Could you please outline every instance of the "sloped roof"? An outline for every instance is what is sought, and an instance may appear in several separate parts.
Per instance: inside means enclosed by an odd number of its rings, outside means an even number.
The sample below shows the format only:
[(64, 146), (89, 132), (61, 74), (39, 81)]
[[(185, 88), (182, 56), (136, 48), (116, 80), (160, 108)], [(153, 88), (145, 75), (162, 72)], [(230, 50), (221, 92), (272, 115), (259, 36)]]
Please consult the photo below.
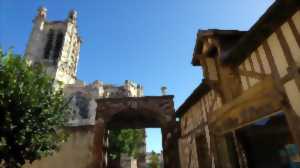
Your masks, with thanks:
[[(204, 37), (211, 36), (226, 36), (235, 34), (238, 35), (238, 34), (242, 35), (240, 39), (230, 48), (226, 54), (221, 55), (221, 59), (223, 63), (237, 65), (244, 61), (250, 53), (254, 50), (269, 36), (282, 24), (296, 12), (300, 9), (300, 0), (276, 0), (269, 8), (251, 28), (246, 32), (242, 32), (234, 30), (220, 30), (216, 29), (206, 30), (200, 30), (197, 35), (197, 39), (193, 55), (192, 65), (200, 65), (196, 59), (195, 55), (199, 53), (198, 45)], [(211, 88), (203, 81), (192, 93), (178, 109), (176, 112), (178, 117), (180, 117), (203, 96), (210, 91)], [(244, 35), (241, 34), (244, 33)]]
[[(221, 44), (219, 45), (222, 45), (223, 49), (227, 48), (232, 47), (233, 44), (231, 43), (234, 43), (239, 40), (241, 36), (245, 34), (245, 31), (233, 30), (228, 30), (212, 29), (202, 30), (200, 29), (197, 34), (197, 37), (195, 46), (193, 54), (192, 65), (196, 66), (200, 64), (197, 57), (199, 55), (201, 55), (203, 42), (206, 38), (214, 36), (212, 37), (219, 39)], [(230, 45), (227, 45), (228, 41), (229, 38), (232, 42), (230, 42)], [(221, 41), (225, 39), (228, 39), (224, 42)]]
[(300, 9), (300, 0), (278, 0), (271, 5), (271, 6), (250, 29), (239, 41), (228, 53), (221, 58), (224, 63), (235, 64), (239, 64), (244, 61), (249, 54), (254, 50), (269, 36), (282, 24), (289, 18), (298, 10)]
[(186, 111), (200, 100), (200, 98), (207, 94), (211, 89), (207, 83), (203, 80), (201, 83), (192, 93), (185, 101), (177, 110), (176, 112), (177, 117), (182, 117), (182, 116)]

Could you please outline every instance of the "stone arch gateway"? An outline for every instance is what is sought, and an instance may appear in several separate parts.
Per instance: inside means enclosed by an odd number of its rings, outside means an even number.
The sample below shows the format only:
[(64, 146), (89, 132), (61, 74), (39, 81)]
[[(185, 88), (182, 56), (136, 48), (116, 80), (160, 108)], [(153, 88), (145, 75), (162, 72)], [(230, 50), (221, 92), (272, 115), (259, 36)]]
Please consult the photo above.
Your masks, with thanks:
[(95, 129), (94, 152), (94, 167), (101, 168), (106, 168), (106, 133), (108, 129), (113, 128), (123, 129), (124, 128), (145, 128), (149, 127), (162, 129), (162, 138), (164, 162), (164, 168), (175, 168), (179, 167), (178, 139), (179, 131), (176, 119), (173, 100), (173, 96), (147, 96), (143, 97), (136, 97), (114, 98), (97, 99), (97, 107)]

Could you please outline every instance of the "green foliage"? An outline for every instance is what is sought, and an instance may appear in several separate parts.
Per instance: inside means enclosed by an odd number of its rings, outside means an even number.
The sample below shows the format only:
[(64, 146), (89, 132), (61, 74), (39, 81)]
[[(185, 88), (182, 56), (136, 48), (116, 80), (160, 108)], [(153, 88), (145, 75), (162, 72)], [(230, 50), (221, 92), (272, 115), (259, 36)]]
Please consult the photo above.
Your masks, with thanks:
[(148, 166), (150, 168), (160, 168), (160, 160), (158, 154), (156, 154), (153, 150), (151, 153), (150, 162)]
[(32, 67), (28, 65), (25, 59), (19, 56), (15, 55), (10, 51), (5, 55), (0, 48), (0, 133), (0, 163), (4, 162), (5, 166), (10, 168), (21, 167), (25, 162), (27, 160), (31, 162), (42, 157), (52, 154), (67, 137), (61, 129), (65, 122), (65, 115), (68, 111), (68, 104), (64, 98), (62, 90), (54, 88), (54, 80), (44, 72), (41, 66), (36, 66)]
[(117, 129), (113, 130), (110, 130), (109, 135), (109, 155), (111, 159), (115, 160), (120, 159), (121, 154), (126, 154), (129, 156), (138, 157), (140, 150), (140, 149), (144, 144), (144, 130), (136, 129)]

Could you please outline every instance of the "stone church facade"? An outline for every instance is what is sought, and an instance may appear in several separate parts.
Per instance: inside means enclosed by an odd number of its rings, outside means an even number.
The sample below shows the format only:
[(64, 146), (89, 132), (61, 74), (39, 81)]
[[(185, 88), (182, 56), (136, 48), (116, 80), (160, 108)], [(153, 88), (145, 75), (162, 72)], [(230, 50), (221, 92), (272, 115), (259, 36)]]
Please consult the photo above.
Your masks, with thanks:
[(81, 41), (77, 28), (77, 12), (73, 10), (69, 12), (69, 16), (67, 17), (65, 21), (47, 21), (47, 8), (41, 7), (38, 11), (38, 13), (33, 22), (33, 27), (25, 53), (26, 58), (33, 64), (39, 63), (45, 66), (46, 70), (50, 74), (54, 77), (56, 81), (60, 81), (64, 84), (74, 84), (76, 80), (76, 75), (80, 49)]
[[(38, 64), (42, 64), (48, 74), (52, 76), (56, 82), (62, 84), (66, 98), (70, 100), (71, 112), (68, 123), (66, 123), (66, 129), (70, 136), (67, 142), (63, 144), (59, 152), (53, 155), (34, 162), (32, 165), (28, 164), (23, 167), (38, 168), (50, 168), (76, 167), (81, 168), (91, 167), (93, 160), (93, 156), (95, 152), (92, 147), (94, 144), (94, 129), (96, 114), (96, 110), (97, 106), (96, 99), (109, 98), (136, 97), (140, 97), (144, 96), (143, 86), (132, 81), (126, 80), (122, 86), (117, 86), (110, 84), (105, 84), (101, 81), (97, 80), (90, 84), (86, 84), (82, 81), (78, 80), (76, 76), (79, 57), (80, 46), (82, 42), (77, 29), (77, 12), (73, 10), (69, 12), (69, 14), (65, 21), (47, 21), (47, 9), (43, 7), (38, 9), (38, 13), (33, 22), (33, 27), (25, 53), (25, 56), (31, 65)], [(129, 161), (145, 167), (145, 158), (139, 158), (138, 162), (135, 160)], [(141, 153), (146, 153), (146, 144), (140, 150)], [(145, 157), (143, 154), (141, 157)]]
[[(277, 0), (248, 31), (226, 30), (202, 30), (198, 32), (192, 60), (193, 66), (202, 66), (204, 79), (176, 112), (179, 119), (180, 131), (175, 127), (177, 123), (165, 127), (163, 137), (165, 153), (164, 158), (166, 163), (174, 163), (170, 168), (180, 167), (185, 168), (246, 168), (250, 167), (261, 168), (272, 167), (270, 168), (295, 167), (300, 166), (300, 102), (300, 0)], [(47, 70), (58, 81), (63, 82), (66, 94), (72, 99), (73, 113), (66, 128), (72, 137), (64, 144), (59, 152), (25, 167), (61, 167), (96, 168), (105, 166), (105, 159), (108, 159), (103, 154), (107, 147), (107, 141), (103, 138), (105, 133), (103, 116), (96, 121), (94, 119), (103, 106), (98, 108), (96, 100), (115, 110), (113, 101), (106, 102), (99, 99), (106, 97), (117, 98), (121, 96), (130, 97), (143, 96), (143, 88), (126, 80), (124, 86), (117, 87), (97, 81), (87, 85), (75, 79), (78, 60), (79, 48), (81, 42), (77, 32), (76, 23), (76, 12), (72, 11), (64, 22), (57, 21), (51, 22), (46, 21), (46, 10), (41, 8), (34, 22), (34, 26), (26, 52), (26, 56), (33, 63), (41, 63), (47, 66)], [(153, 100), (158, 100), (164, 97), (146, 97), (140, 100), (126, 99), (117, 103), (127, 111), (134, 109), (147, 109), (147, 118), (152, 114), (152, 109), (145, 105)], [(180, 166), (174, 158), (172, 150), (178, 143)], [(156, 107), (158, 109), (171, 109), (172, 101)], [(172, 117), (165, 117), (166, 120), (174, 121)], [(157, 109), (157, 115), (164, 111)]]

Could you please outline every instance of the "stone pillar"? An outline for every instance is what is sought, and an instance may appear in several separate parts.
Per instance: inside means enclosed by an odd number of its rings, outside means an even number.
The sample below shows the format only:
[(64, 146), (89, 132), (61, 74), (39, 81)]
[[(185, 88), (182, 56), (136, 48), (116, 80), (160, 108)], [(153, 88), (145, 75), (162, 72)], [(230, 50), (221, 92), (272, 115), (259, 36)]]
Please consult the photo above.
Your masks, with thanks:
[(43, 33), (45, 25), (47, 13), (47, 9), (45, 7), (41, 7), (38, 9), (38, 13), (35, 18), (33, 22), (34, 23), (26, 49), (25, 54), (25, 56), (28, 60), (31, 63), (38, 62), (36, 61), (40, 60), (43, 54), (39, 51), (43, 51), (44, 47), (45, 47), (44, 44), (43, 39), (44, 33)]
[(93, 156), (93, 162), (91, 168), (104, 168), (105, 164), (104, 151), (103, 152), (104, 144), (104, 140), (105, 126), (103, 120), (99, 119), (98, 119), (95, 124), (94, 129), (94, 139)]
[(179, 156), (178, 143), (179, 136), (178, 131), (176, 124), (171, 124), (173, 125), (168, 127), (162, 128), (163, 152), (163, 156), (164, 164), (164, 168), (180, 168)]

